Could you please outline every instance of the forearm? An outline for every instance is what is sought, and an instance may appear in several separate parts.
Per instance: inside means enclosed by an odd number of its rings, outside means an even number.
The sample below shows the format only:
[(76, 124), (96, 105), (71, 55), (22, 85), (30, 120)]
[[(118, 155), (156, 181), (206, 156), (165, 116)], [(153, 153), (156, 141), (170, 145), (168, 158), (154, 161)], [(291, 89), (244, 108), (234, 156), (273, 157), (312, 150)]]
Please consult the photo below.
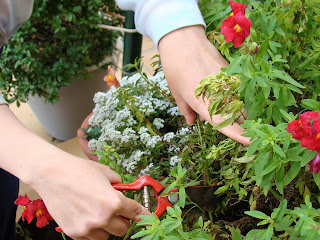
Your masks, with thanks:
[(1, 136), (0, 141), (0, 167), (16, 176), (28, 184), (34, 184), (34, 177), (36, 176), (40, 177), (48, 172), (54, 170), (49, 166), (56, 166), (62, 163), (64, 158), (68, 157), (68, 154), (50, 144), (33, 133), (20, 122), (10, 110), (7, 105), (0, 105), (0, 116), (1, 121), (0, 128), (0, 132)]

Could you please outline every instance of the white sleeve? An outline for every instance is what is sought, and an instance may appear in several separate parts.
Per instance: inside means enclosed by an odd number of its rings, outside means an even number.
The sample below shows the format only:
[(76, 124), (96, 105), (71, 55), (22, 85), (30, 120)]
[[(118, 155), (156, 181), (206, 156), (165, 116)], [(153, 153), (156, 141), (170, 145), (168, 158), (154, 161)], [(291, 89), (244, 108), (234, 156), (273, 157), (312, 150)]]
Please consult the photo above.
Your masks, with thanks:
[(33, 0), (0, 0), (0, 46), (2, 46), (15, 32), (30, 16), (32, 11), (33, 5)]
[(3, 98), (1, 94), (0, 95), (0, 105), (4, 104), (8, 104), (7, 103), (4, 98)]
[(133, 10), (135, 13), (135, 24), (138, 31), (142, 34), (152, 39), (157, 47), (159, 41), (162, 37), (170, 32), (183, 27), (197, 25), (203, 25), (205, 28), (205, 24), (200, 11), (198, 7), (197, 0), (116, 0), (119, 7), (125, 10)]

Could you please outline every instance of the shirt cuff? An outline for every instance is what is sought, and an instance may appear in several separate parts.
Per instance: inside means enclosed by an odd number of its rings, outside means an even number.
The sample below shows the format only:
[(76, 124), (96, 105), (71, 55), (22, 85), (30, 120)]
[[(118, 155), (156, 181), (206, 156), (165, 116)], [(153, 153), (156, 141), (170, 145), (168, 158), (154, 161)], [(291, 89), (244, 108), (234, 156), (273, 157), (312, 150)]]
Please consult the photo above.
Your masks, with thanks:
[(0, 105), (4, 104), (8, 105), (8, 104), (2, 96), (0, 93)]
[(152, 0), (147, 1), (140, 1), (141, 6), (136, 8), (135, 17), (135, 22), (137, 30), (142, 34), (152, 39), (157, 48), (159, 42), (162, 37), (171, 32), (177, 29), (182, 28), (188, 26), (201, 25), (206, 26), (200, 11), (196, 0)]

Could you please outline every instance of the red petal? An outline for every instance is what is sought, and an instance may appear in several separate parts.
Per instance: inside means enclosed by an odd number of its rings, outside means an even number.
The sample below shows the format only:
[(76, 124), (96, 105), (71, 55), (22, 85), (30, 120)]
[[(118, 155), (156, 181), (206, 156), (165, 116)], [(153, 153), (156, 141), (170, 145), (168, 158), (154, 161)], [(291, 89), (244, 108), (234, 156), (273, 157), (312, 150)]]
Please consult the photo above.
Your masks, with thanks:
[(320, 134), (320, 133), (315, 132), (310, 136), (302, 138), (301, 142), (301, 146), (306, 147), (310, 150), (316, 151), (319, 152), (320, 150), (320, 138), (318, 134)]
[(25, 218), (29, 224), (30, 223), (31, 223), (33, 219), (35, 216), (35, 212), (32, 212), (26, 211)]
[(300, 142), (302, 138), (311, 135), (302, 128), (302, 124), (300, 120), (294, 120), (288, 124), (287, 131), (292, 134), (293, 138), (299, 140)]
[(232, 41), (233, 45), (233, 46), (237, 48), (238, 47), (242, 44), (245, 39), (245, 32), (243, 31), (239, 31), (241, 32), (237, 32), (235, 35), (235, 36)]
[(319, 132), (320, 132), (320, 119), (316, 119), (318, 120), (314, 120), (313, 126), (316, 131)]
[(228, 42), (232, 41), (236, 34), (234, 29), (232, 28), (223, 28), (221, 31), (221, 32), (224, 36), (225, 38), (225, 40), (228, 44)]
[(218, 27), (221, 28), (233, 28), (236, 24), (235, 17), (233, 16), (229, 16), (229, 17), (222, 21), (222, 26)]
[(238, 25), (243, 29), (245, 33), (245, 37), (247, 37), (250, 33), (250, 29), (252, 25), (251, 20), (247, 18), (244, 15), (238, 14), (236, 15), (235, 16), (235, 20)]
[(19, 205), (26, 206), (31, 202), (29, 198), (28, 199), (27, 195), (23, 196), (19, 195), (15, 202), (14, 203), (14, 204)]
[(37, 220), (36, 225), (37, 227), (41, 228), (49, 224), (48, 219), (44, 216), (39, 216), (38, 218), (37, 216)]
[(245, 9), (248, 7), (243, 4), (229, 0), (229, 3), (231, 7), (233, 12), (235, 15), (239, 13), (239, 12), (244, 15), (245, 13)]

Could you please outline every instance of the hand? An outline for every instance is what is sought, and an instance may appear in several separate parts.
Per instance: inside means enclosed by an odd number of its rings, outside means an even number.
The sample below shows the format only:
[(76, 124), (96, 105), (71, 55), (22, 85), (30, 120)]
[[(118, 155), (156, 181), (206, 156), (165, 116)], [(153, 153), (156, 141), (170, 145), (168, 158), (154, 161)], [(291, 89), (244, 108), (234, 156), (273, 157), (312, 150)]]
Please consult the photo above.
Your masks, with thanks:
[[(175, 99), (180, 111), (184, 116), (190, 126), (195, 120), (198, 114), (200, 120), (206, 120), (213, 125), (223, 121), (219, 115), (214, 115), (211, 120), (208, 110), (208, 104), (203, 101), (202, 98), (196, 98), (195, 93), (195, 89), (199, 84), (201, 80), (210, 74), (213, 75), (221, 71), (221, 68), (228, 66), (228, 63), (206, 37), (205, 32), (202, 26), (191, 26), (176, 30), (164, 36), (159, 42), (158, 48), (160, 53), (162, 66), (170, 89)], [(243, 130), (237, 122), (226, 127), (219, 129), (219, 131), (228, 136), (241, 143), (248, 145), (250, 144), (249, 138), (241, 136)]]
[(74, 239), (81, 239), (103, 240), (107, 239), (110, 233), (117, 236), (123, 236), (128, 230), (130, 226), (129, 221), (123, 218), (124, 217), (131, 220), (140, 221), (140, 215), (152, 215), (145, 208), (133, 200), (125, 197), (122, 193), (114, 189), (110, 184), (122, 182), (120, 176), (108, 167), (95, 162), (76, 158), (70, 155), (68, 159), (64, 159), (62, 164), (55, 169), (48, 169), (48, 172), (41, 177), (37, 182), (32, 185), (42, 198), (51, 215), (66, 234)]
[(0, 152), (0, 167), (4, 169), (18, 177), (37, 191), (43, 200), (50, 214), (65, 233), (72, 238), (82, 240), (103, 240), (107, 239), (110, 233), (114, 235), (121, 236), (125, 234), (129, 227), (129, 222), (120, 216), (136, 221), (140, 221), (140, 215), (152, 215), (145, 208), (133, 200), (125, 197), (122, 193), (114, 189), (111, 184), (121, 182), (120, 176), (108, 167), (98, 163), (76, 157), (61, 150), (40, 138), (31, 132), (20, 123), (11, 112), (7, 106), (0, 105), (0, 112), (1, 119), (0, 132), (0, 145), (2, 150)]

